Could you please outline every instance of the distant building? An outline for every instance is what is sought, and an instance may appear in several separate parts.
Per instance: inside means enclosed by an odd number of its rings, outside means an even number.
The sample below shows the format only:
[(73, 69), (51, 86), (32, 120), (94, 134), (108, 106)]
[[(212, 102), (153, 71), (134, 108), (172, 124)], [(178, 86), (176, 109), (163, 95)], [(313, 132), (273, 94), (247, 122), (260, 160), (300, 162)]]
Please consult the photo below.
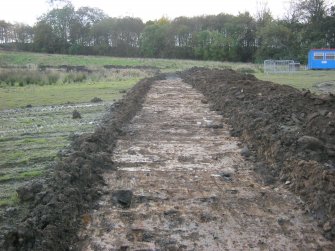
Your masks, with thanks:
[(308, 58), (308, 69), (335, 69), (335, 49), (312, 49), (309, 51)]

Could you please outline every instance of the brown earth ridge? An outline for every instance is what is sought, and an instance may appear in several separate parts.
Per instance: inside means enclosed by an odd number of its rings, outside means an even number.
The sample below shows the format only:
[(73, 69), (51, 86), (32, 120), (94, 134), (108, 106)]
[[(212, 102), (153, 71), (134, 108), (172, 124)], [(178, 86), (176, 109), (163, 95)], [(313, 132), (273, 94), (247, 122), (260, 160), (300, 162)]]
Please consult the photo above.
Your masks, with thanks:
[[(293, 88), (259, 80), (251, 75), (241, 74), (231, 70), (223, 70), (199, 68), (193, 68), (178, 74), (181, 78), (205, 95), (204, 103), (208, 102), (213, 110), (222, 115), (226, 123), (232, 126), (231, 136), (239, 136), (246, 145), (241, 153), (249, 160), (255, 163), (255, 170), (259, 175), (259, 181), (274, 188), (279, 184), (284, 184), (306, 202), (306, 209), (318, 222), (328, 240), (333, 240), (335, 235), (335, 101), (333, 94), (317, 96), (307, 91), (300, 91)], [(97, 200), (105, 193), (100, 188), (105, 184), (102, 175), (105, 170), (112, 170), (116, 168), (110, 157), (114, 150), (117, 139), (126, 134), (122, 129), (140, 111), (146, 95), (154, 82), (165, 77), (161, 75), (157, 77), (141, 81), (119, 102), (115, 104), (100, 127), (92, 134), (85, 134), (74, 140), (72, 147), (63, 152), (61, 159), (53, 171), (45, 181), (41, 181), (19, 191), (20, 199), (30, 204), (30, 211), (16, 227), (1, 226), (0, 233), (6, 233), (0, 237), (0, 249), (9, 250), (74, 250), (73, 244), (78, 240), (77, 232), (86, 220), (86, 212), (95, 209)]]
[(227, 121), (233, 128), (231, 135), (240, 137), (255, 154), (256, 170), (260, 175), (264, 183), (272, 184), (279, 181), (287, 184), (290, 190), (299, 195), (307, 204), (311, 214), (318, 220), (320, 226), (324, 228), (326, 237), (333, 240), (335, 235), (335, 96), (331, 93), (319, 96), (311, 93), (307, 90), (300, 91), (292, 87), (259, 80), (252, 75), (244, 75), (231, 70), (223, 70), (199, 68), (193, 68), (179, 74), (185, 82), (190, 84), (204, 94), (212, 105), (212, 109), (220, 112)]

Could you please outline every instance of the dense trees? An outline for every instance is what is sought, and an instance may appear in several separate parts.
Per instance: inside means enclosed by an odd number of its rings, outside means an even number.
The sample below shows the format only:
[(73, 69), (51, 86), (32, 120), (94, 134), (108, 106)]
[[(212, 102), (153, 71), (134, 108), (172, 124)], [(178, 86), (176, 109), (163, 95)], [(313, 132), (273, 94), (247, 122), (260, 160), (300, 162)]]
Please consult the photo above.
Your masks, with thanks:
[(247, 12), (235, 16), (226, 14), (192, 17), (194, 18), (180, 17), (171, 20), (164, 18), (144, 24), (141, 19), (132, 17), (112, 18), (98, 8), (83, 7), (76, 10), (69, 0), (49, 0), (53, 5), (53, 9), (39, 18), (33, 27), (23, 24), (12, 24), (0, 20), (0, 46), (41, 52), (56, 53), (108, 55), (134, 57), (134, 56), (153, 57), (199, 59), (204, 60), (241, 61), (245, 62), (258, 61), (269, 58), (278, 59), (294, 59), (304, 63), (306, 59), (308, 50), (313, 47), (335, 47), (335, 6), (328, 6), (326, 0), (293, 0), (285, 18), (276, 21), (267, 8), (261, 9), (254, 18)]

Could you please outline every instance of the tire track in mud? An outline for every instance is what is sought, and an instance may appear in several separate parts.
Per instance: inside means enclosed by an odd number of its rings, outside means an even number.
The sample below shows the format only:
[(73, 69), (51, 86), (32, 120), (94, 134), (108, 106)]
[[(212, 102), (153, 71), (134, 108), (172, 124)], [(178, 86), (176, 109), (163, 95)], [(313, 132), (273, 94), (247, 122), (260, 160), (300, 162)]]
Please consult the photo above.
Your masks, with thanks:
[(118, 170), (105, 172), (104, 177), (106, 185), (103, 189), (104, 193), (99, 202), (99, 207), (84, 217), (85, 228), (80, 231), (81, 242), (79, 245), (81, 250), (298, 250), (331, 250), (335, 247), (323, 237), (320, 230), (311, 219), (304, 214), (302, 201), (282, 187), (274, 188), (257, 183), (253, 169), (253, 164), (241, 156), (241, 145), (237, 138), (229, 137), (229, 126), (224, 123), (222, 116), (211, 110), (203, 95), (179, 79), (156, 81), (151, 88), (141, 110), (124, 130), (126, 134), (119, 139), (112, 158)]

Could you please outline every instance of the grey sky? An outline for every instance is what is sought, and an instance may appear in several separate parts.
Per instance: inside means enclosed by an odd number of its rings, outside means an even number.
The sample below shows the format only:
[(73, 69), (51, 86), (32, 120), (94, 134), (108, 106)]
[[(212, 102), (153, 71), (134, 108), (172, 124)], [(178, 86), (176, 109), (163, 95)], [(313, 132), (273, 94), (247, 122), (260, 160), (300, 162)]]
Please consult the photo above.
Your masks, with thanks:
[[(162, 15), (172, 19), (179, 16), (192, 16), (212, 14), (227, 13), (236, 15), (240, 12), (248, 11), (254, 15), (264, 1), (275, 17), (282, 17), (288, 7), (288, 0), (71, 0), (76, 8), (83, 6), (97, 7), (105, 11), (109, 16), (116, 17), (130, 16), (139, 17), (145, 21), (159, 19)], [(48, 11), (50, 8), (45, 0), (0, 0), (0, 20), (12, 22), (22, 22), (32, 25), (40, 15)]]

